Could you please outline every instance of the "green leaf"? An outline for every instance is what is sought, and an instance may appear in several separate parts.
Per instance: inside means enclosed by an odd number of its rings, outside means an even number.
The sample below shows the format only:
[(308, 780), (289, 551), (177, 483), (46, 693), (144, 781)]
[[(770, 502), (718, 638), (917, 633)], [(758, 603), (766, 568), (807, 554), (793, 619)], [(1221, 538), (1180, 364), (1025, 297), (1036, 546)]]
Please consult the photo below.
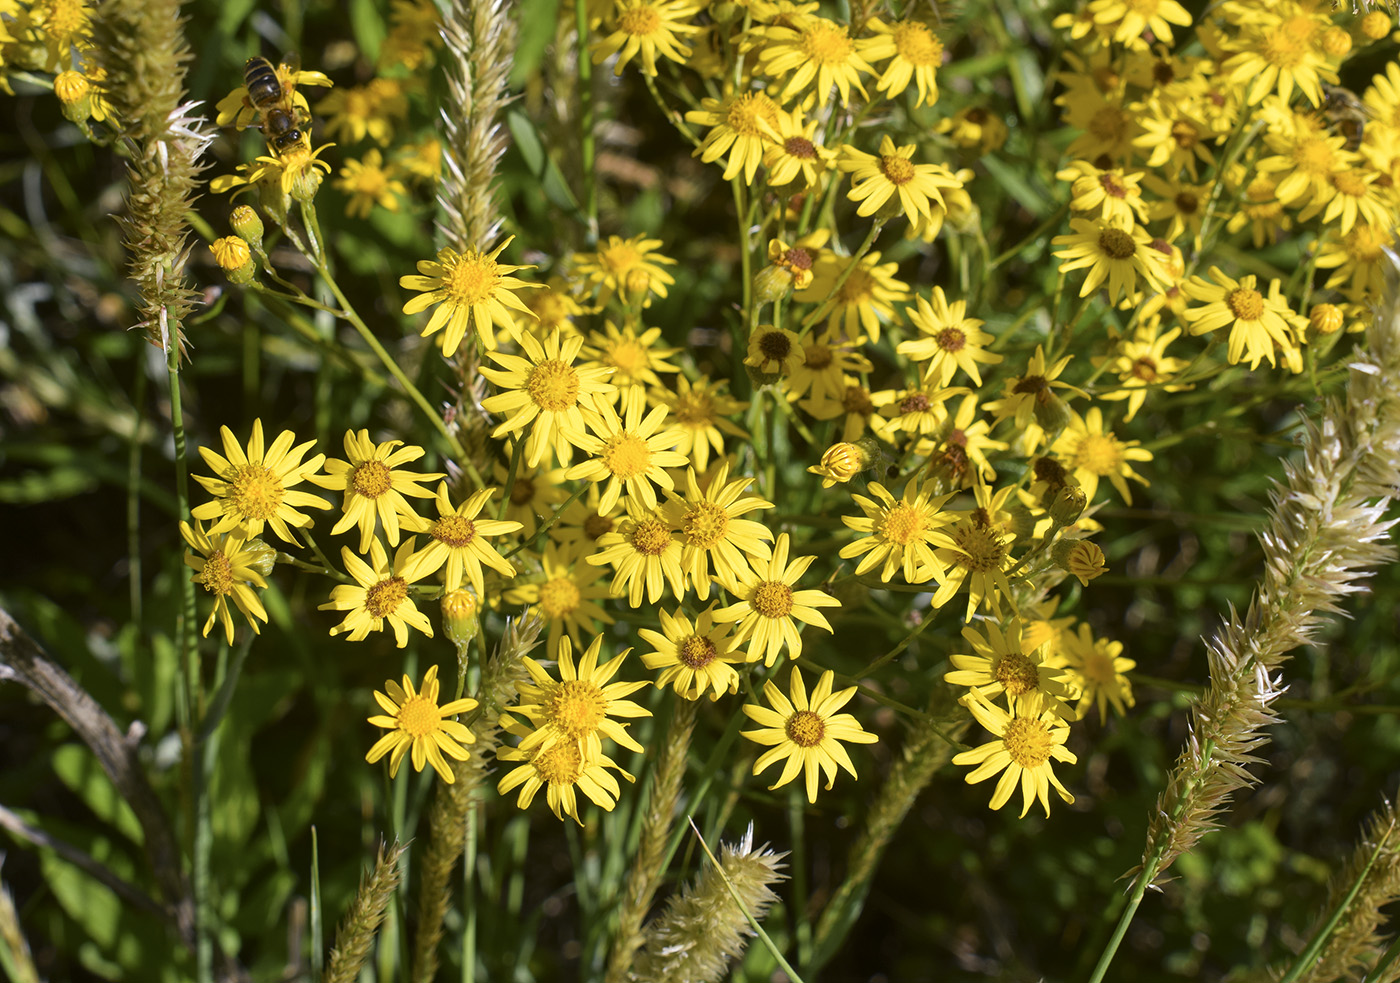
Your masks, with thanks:
[(114, 827), (133, 842), (139, 844), (143, 842), (143, 831), (134, 813), (112, 783), (94, 756), (83, 744), (70, 743), (57, 748), (52, 755), (52, 766), (57, 777), (72, 791), (104, 822)]
[(362, 55), (371, 62), (376, 61), (387, 31), (376, 0), (352, 0), (349, 11), (351, 30)]
[(559, 0), (522, 0), (517, 6), (518, 33), (509, 82), (512, 89), (519, 89), (537, 72), (546, 51), (556, 34), (560, 5)]

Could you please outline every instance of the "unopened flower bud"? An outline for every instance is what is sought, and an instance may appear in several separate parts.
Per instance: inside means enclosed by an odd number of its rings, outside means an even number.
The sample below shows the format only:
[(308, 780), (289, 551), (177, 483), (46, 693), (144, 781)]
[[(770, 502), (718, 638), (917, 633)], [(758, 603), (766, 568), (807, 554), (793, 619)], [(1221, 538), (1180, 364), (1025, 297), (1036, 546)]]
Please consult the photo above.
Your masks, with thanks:
[(637, 303), (645, 299), (650, 289), (651, 276), (645, 269), (635, 268), (627, 272), (624, 282), (624, 293), (631, 303)]
[(1344, 318), (1342, 310), (1336, 305), (1323, 303), (1314, 305), (1309, 313), (1309, 324), (1318, 335), (1326, 335), (1335, 333), (1342, 329)]
[(858, 444), (842, 442), (830, 447), (823, 455), (819, 465), (807, 468), (810, 473), (819, 474), (823, 479), (823, 487), (828, 488), (838, 483), (846, 483), (872, 463), (872, 457), (868, 451)]
[(1054, 544), (1051, 550), (1052, 558), (1057, 566), (1079, 579), (1082, 586), (1087, 586), (1088, 582), (1106, 572), (1107, 567), (1104, 553), (1098, 546), (1085, 540), (1063, 540)]
[(1048, 509), (1048, 513), (1057, 527), (1069, 526), (1077, 522), (1087, 505), (1086, 495), (1081, 488), (1071, 485), (1064, 485), (1056, 493)]
[(276, 562), (277, 550), (260, 538), (255, 538), (245, 543), (244, 551), (253, 555), (252, 566), (257, 572), (265, 578), (272, 574)]
[(1353, 44), (1350, 34), (1343, 28), (1334, 25), (1323, 32), (1321, 37), (1320, 46), (1325, 53), (1333, 57), (1341, 57), (1350, 52)]
[(1046, 385), (1037, 393), (1034, 406), (1034, 416), (1037, 423), (1049, 434), (1056, 434), (1070, 423), (1071, 413), (1068, 404)]
[(217, 263), (227, 274), (231, 282), (243, 284), (250, 282), (255, 272), (248, 243), (239, 236), (229, 236), (215, 240), (209, 247), (213, 253)]
[(239, 205), (233, 209), (229, 217), (229, 224), (234, 233), (244, 239), (255, 249), (261, 249), (264, 232), (264, 225), (261, 219), (253, 208), (247, 205)]
[(1391, 27), (1390, 17), (1385, 11), (1377, 9), (1371, 11), (1362, 17), (1359, 23), (1359, 30), (1362, 35), (1371, 40), (1383, 40), (1389, 32)]
[(460, 659), (464, 658), (465, 649), (480, 631), (480, 604), (473, 591), (468, 588), (462, 588), (445, 593), (440, 601), (445, 634), (458, 650)]
[(59, 73), (54, 80), (54, 92), (60, 102), (63, 116), (71, 122), (82, 123), (89, 119), (92, 114), (91, 99), (91, 86), (88, 80), (82, 73), (70, 70)]

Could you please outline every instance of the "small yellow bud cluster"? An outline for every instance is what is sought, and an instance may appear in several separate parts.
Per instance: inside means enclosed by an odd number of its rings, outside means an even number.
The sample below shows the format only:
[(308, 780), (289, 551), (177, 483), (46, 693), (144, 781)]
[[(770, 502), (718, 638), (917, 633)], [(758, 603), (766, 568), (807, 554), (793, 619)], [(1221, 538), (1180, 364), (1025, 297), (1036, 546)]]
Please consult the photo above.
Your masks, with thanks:
[(229, 236), (215, 240), (209, 247), (213, 253), (217, 263), (228, 275), (231, 283), (246, 284), (252, 280), (256, 272), (248, 242), (238, 236)]
[(54, 92), (60, 102), (64, 117), (70, 121), (79, 124), (84, 123), (92, 115), (91, 98), (91, 86), (87, 78), (80, 72), (70, 70), (59, 73), (54, 80)]

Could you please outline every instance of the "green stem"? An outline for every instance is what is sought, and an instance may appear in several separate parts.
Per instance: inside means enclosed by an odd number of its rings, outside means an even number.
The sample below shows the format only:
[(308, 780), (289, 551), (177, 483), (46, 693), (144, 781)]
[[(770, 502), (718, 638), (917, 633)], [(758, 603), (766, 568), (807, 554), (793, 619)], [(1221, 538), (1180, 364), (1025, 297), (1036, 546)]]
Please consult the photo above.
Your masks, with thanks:
[(584, 482), (549, 518), (537, 531), (536, 534), (503, 555), (503, 559), (509, 559), (526, 547), (538, 543), (558, 519), (560, 515), (581, 498), (586, 492), (590, 483)]
[(512, 451), (506, 483), (504, 487), (502, 498), (498, 506), (496, 520), (503, 520), (511, 499), (511, 497), (516, 481), (525, 440), (517, 435)]
[(575, 6), (576, 14), (576, 60), (580, 102), (579, 117), (581, 162), (583, 174), (585, 210), (587, 220), (586, 245), (592, 248), (597, 242), (599, 233), (596, 170), (595, 108), (593, 98), (592, 65), (588, 47), (589, 32), (588, 23), (588, 4), (578, 2)]
[(826, 316), (834, 305), (840, 290), (856, 269), (864, 255), (869, 252), (885, 223), (885, 219), (878, 219), (872, 225), (861, 245), (833, 285), (821, 305), (804, 319), (798, 332), (799, 337), (804, 336), (808, 330)]

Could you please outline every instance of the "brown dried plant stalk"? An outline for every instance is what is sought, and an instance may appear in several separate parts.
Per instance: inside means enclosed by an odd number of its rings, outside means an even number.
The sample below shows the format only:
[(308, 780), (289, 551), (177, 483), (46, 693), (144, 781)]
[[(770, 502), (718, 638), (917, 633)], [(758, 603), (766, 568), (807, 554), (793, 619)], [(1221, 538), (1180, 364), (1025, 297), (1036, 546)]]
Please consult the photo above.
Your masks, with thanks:
[(373, 941), (398, 886), (401, 874), (399, 860), (407, 848), (397, 842), (387, 848), (381, 841), (374, 869), (367, 878), (362, 878), (357, 894), (339, 930), (323, 979), (323, 983), (354, 983), (370, 953)]
[(457, 861), (465, 850), (468, 815), (473, 793), (483, 784), (489, 761), (499, 742), (499, 712), (514, 696), (516, 683), (529, 677), (521, 660), (537, 645), (543, 622), (538, 616), (509, 620), (495, 655), (483, 666), (482, 683), (477, 697), (482, 705), (479, 716), (468, 725), (477, 739), (465, 748), (470, 754), (466, 761), (450, 761), (455, 780), (452, 784), (439, 782), (429, 817), (429, 838), (421, 860), (418, 905), (418, 922), (413, 945), (410, 979), (419, 983), (429, 983), (436, 975), (439, 945), (443, 932), (443, 920), (451, 899), (450, 878)]
[(639, 845), (630, 870), (619, 914), (619, 925), (610, 954), (606, 978), (609, 983), (626, 983), (635, 953), (645, 940), (641, 927), (664, 873), (665, 853), (681, 791), (688, 753), (696, 719), (695, 702), (678, 698), (656, 768), (654, 783), (643, 823)]
[(1207, 647), (1211, 686), (1191, 707), (1190, 733), (1149, 825), (1145, 852), (1125, 911), (1092, 979), (1101, 979), (1147, 887), (1155, 884), (1175, 860), (1215, 826), (1236, 791), (1258, 782), (1246, 768), (1260, 760), (1256, 751), (1269, 740), (1266, 728), (1278, 720), (1273, 704), (1281, 693), (1279, 672), (1292, 650), (1307, 642), (1329, 615), (1341, 614), (1344, 599), (1363, 590), (1365, 579), (1395, 556), (1386, 540), (1396, 520), (1384, 518), (1385, 508), (1400, 489), (1400, 307), (1396, 294), (1396, 271), (1391, 271), (1387, 305), (1377, 311), (1365, 345), (1351, 364), (1345, 397), (1326, 401), (1319, 421), (1306, 421), (1301, 461), (1284, 463), (1285, 479), (1272, 493), (1268, 527), (1260, 536), (1267, 566), (1256, 595), (1242, 618), (1235, 609)]
[(187, 220), (204, 165), (198, 161), (213, 138), (203, 117), (194, 114), (199, 103), (184, 102), (186, 66), (191, 56), (184, 34), (179, 0), (108, 0), (96, 8), (94, 23), (95, 56), (107, 73), (106, 96), (123, 127), (121, 146), (130, 163), (126, 214), (120, 218), (130, 256), (131, 276), (140, 289), (140, 324), (150, 342), (169, 354), (172, 345), (185, 356), (182, 324), (197, 304), (197, 292), (187, 285), (184, 270), (189, 253)]
[[(0, 880), (0, 939), (8, 951), (15, 975), (15, 983), (39, 983), (40, 978), (32, 958), (29, 947), (21, 928), (12, 896), (7, 886)], [(0, 865), (3, 865), (4, 854), (0, 854)]]

